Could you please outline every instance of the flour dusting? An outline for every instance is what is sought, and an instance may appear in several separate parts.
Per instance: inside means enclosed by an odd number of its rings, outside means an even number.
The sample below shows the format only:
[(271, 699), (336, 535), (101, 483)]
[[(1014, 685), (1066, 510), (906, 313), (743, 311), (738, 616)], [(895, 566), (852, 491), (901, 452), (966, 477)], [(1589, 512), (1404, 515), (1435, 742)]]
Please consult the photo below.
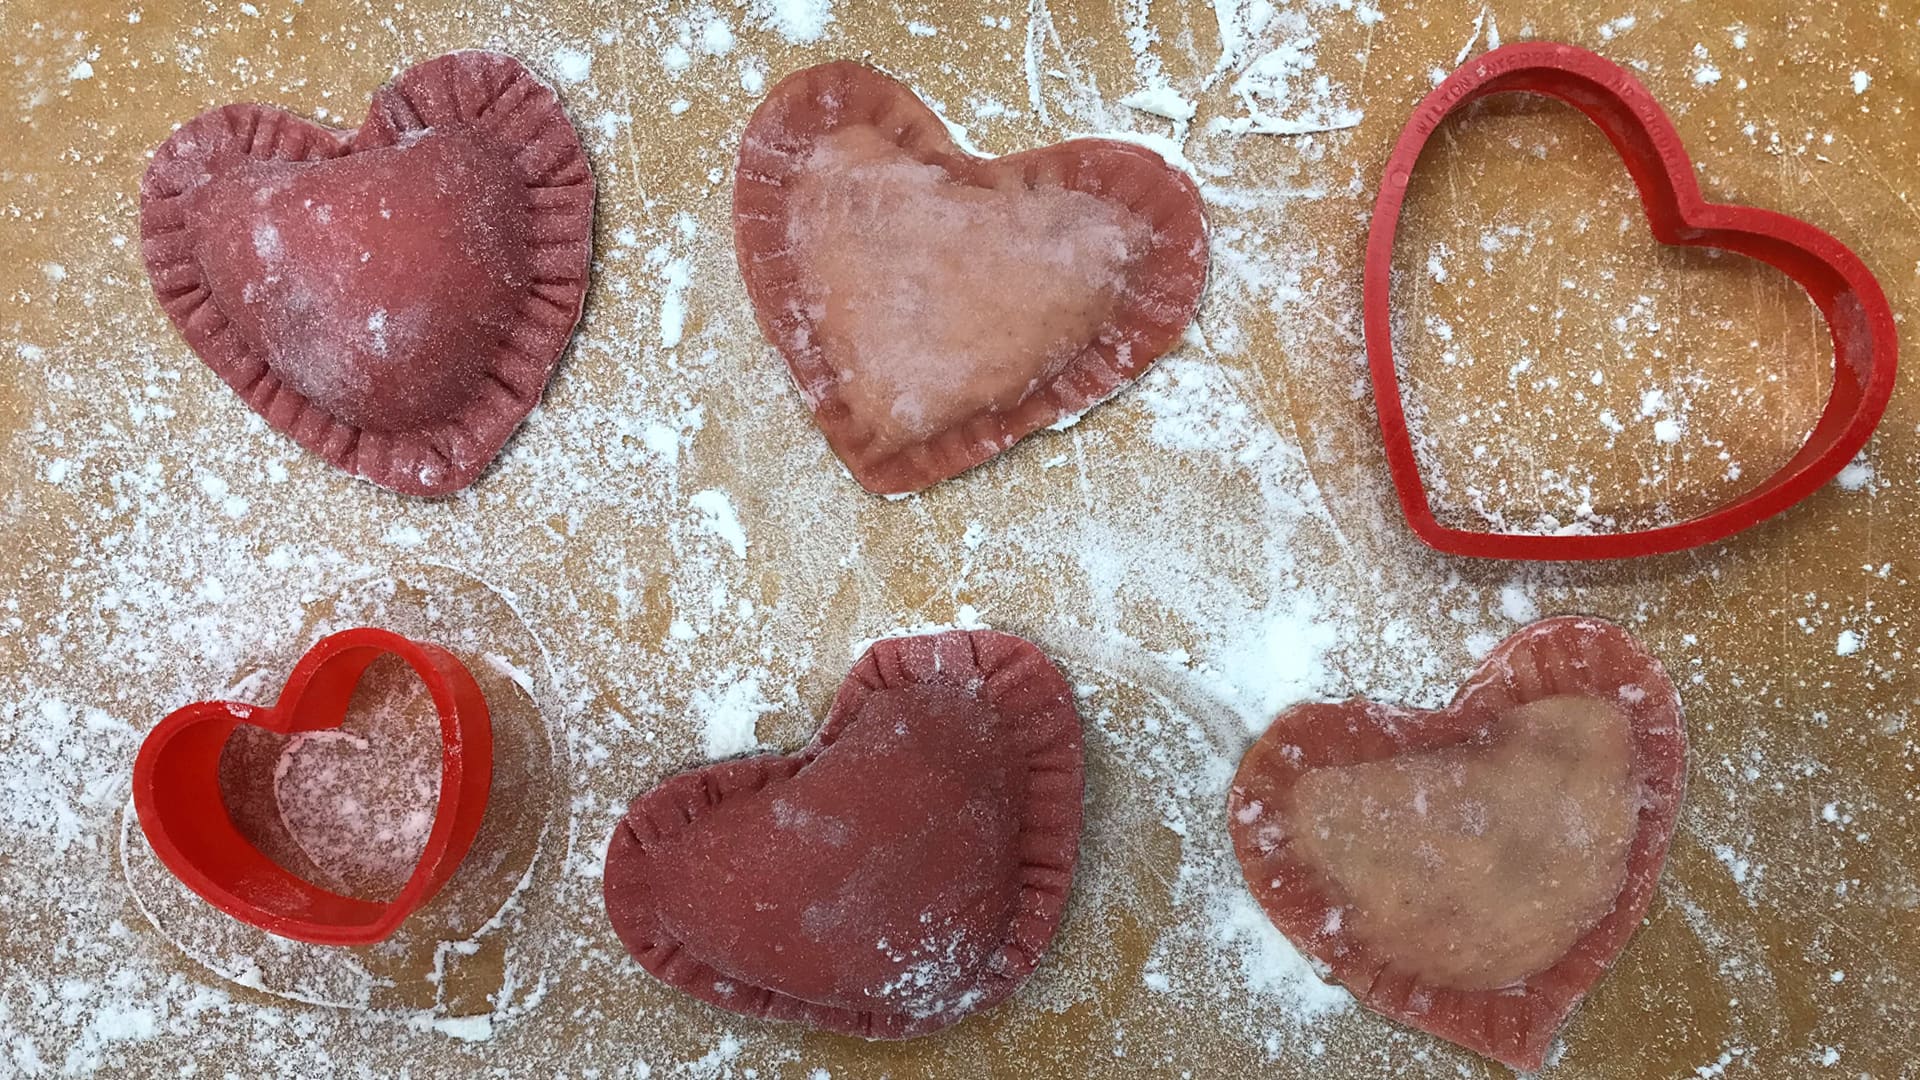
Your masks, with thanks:
[[(1711, 195), (1815, 213), (1897, 283), (1907, 182), (1878, 141), (1915, 107), (1879, 56), (1905, 25), (1867, 8), (1795, 31), (1693, 5), (1624, 4), (1569, 22), (1473, 3), (1257, 0), (1076, 6), (1039, 0), (982, 11), (815, 0), (609, 5), (273, 5), (262, 0), (201, 12), (192, 33), (158, 9), (0, 7), (15, 63), (1, 98), (22, 156), (0, 198), (0, 240), (19, 256), (0, 333), (0, 424), (12, 558), (0, 561), (0, 883), (10, 924), (0, 1002), (0, 1071), (33, 1076), (227, 1071), (239, 1075), (858, 1076), (882, 1067), (879, 1051), (722, 1015), (651, 984), (611, 936), (600, 902), (605, 841), (633, 795), (703, 760), (805, 745), (862, 643), (909, 628), (990, 625), (1035, 640), (1068, 675), (1087, 728), (1088, 821), (1067, 921), (1033, 980), (997, 1012), (939, 1039), (889, 1049), (897, 1075), (1458, 1076), (1481, 1066), (1435, 1041), (1373, 1017), (1320, 977), (1252, 902), (1224, 830), (1227, 781), (1249, 741), (1289, 704), (1357, 695), (1427, 707), (1444, 703), (1478, 654), (1539, 612), (1594, 611), (1632, 624), (1683, 686), (1698, 751), (1681, 832), (1642, 937), (1572, 1027), (1555, 1073), (1790, 1075), (1815, 1067), (1894, 1076), (1879, 989), (1913, 983), (1912, 960), (1874, 945), (1889, 921), (1916, 910), (1909, 810), (1886, 784), (1915, 753), (1910, 691), (1911, 575), (1897, 548), (1917, 485), (1909, 429), (1889, 430), (1824, 493), (1752, 542), (1635, 567), (1503, 566), (1435, 557), (1409, 536), (1381, 464), (1361, 326), (1360, 261), (1381, 146), (1436, 76), (1500, 41), (1566, 34), (1631, 66), (1677, 115)], [(588, 149), (601, 195), (588, 316), (538, 409), (473, 489), (440, 501), (407, 500), (349, 478), (269, 429), (190, 353), (152, 306), (131, 192), (145, 150), (201, 104), (261, 99), (340, 127), (358, 123), (379, 80), (447, 47), (509, 50), (553, 80)], [(974, 144), (1004, 155), (1085, 131), (1144, 144), (1196, 179), (1213, 253), (1206, 305), (1181, 345), (1109, 402), (911, 500), (874, 500), (840, 471), (748, 304), (736, 266), (728, 195), (740, 128), (766, 88), (791, 69), (838, 55), (868, 58), (924, 92)], [(1823, 333), (1798, 296), (1699, 255), (1635, 249), (1645, 222), (1603, 139), (1539, 114), (1486, 107), (1455, 131), (1459, 186), (1408, 217), (1394, 332), (1437, 504), (1475, 527), (1592, 530), (1685, 512), (1695, 495), (1756, 482), (1820, 385), (1791, 360)], [(443, 898), (373, 950), (298, 945), (243, 926), (182, 888), (143, 840), (126, 785), (139, 740), (171, 708), (213, 698), (267, 704), (311, 641), (349, 625), (382, 625), (438, 641), (467, 659), (496, 713), (496, 821)], [(405, 866), (437, 773), (396, 762), (366, 773), (370, 735), (269, 746), (258, 771), (288, 859), (379, 887)], [(1541, 163), (1554, 182), (1488, 192), (1476, 164), (1503, 154)], [(336, 329), (368, 349), (401, 342), (409, 323), (395, 307)], [(1527, 210), (1598, 175), (1582, 215)], [(1826, 212), (1829, 189), (1886, 211), (1855, 226)], [(238, 233), (263, 262), (288, 258), (292, 234)]]

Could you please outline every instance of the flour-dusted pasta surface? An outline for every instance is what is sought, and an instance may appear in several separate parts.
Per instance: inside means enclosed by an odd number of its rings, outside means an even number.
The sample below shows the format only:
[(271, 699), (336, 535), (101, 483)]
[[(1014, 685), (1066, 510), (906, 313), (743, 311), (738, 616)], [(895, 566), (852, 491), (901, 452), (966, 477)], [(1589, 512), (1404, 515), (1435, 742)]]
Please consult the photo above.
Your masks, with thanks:
[[(1497, 43), (1541, 37), (1579, 43), (1633, 69), (1675, 116), (1709, 196), (1776, 208), (1827, 225), (1878, 271), (1906, 322), (1914, 300), (1913, 82), (1887, 48), (1917, 30), (1900, 4), (1785, 14), (1738, 3), (1231, 2), (870, 4), (839, 0), (634, 5), (250, 0), (247, 4), (2, 5), (0, 289), (0, 894), (5, 895), (0, 1072), (317, 1074), (887, 1077), (1493, 1075), (1475, 1055), (1366, 1011), (1286, 941), (1243, 881), (1224, 810), (1234, 766), (1284, 708), (1351, 697), (1436, 709), (1503, 638), (1543, 616), (1585, 612), (1618, 621), (1661, 660), (1685, 699), (1694, 766), (1666, 868), (1639, 932), (1547, 1053), (1546, 1076), (1898, 1075), (1905, 1066), (1919, 859), (1911, 816), (1913, 595), (1905, 524), (1920, 502), (1912, 396), (1904, 385), (1878, 438), (1835, 484), (1778, 522), (1702, 552), (1612, 568), (1525, 567), (1438, 559), (1410, 538), (1391, 495), (1365, 380), (1359, 271), (1379, 161), (1434, 79)], [(469, 47), (508, 53), (551, 88), (577, 129), (598, 191), (585, 317), (540, 401), (476, 482), (438, 501), (398, 496), (338, 470), (259, 419), (183, 342), (147, 283), (136, 193), (151, 150), (211, 105), (252, 100), (340, 130), (364, 121), (370, 93), (413, 64)], [(803, 747), (854, 659), (876, 638), (942, 627), (1001, 629), (1035, 642), (1060, 666), (1085, 727), (1086, 815), (1071, 901), (1034, 976), (998, 1006), (916, 1041), (876, 1046), (713, 1009), (648, 977), (605, 919), (603, 853), (635, 794), (723, 758)], [(1148, 147), (1194, 186), (1207, 224), (1207, 288), (1193, 324), (1133, 384), (908, 499), (878, 499), (846, 474), (757, 318), (736, 259), (733, 176), (748, 118), (785, 75), (842, 58), (875, 65), (926, 102), (958, 145), (1001, 157), (1085, 135)], [(1396, 258), (1397, 334), (1431, 485), (1462, 527), (1615, 527), (1675, 516), (1771, 470), (1818, 398), (1832, 351), (1799, 295), (1759, 267), (1657, 251), (1608, 148), (1571, 109), (1508, 103), (1476, 111), (1434, 141)], [(443, 643), (474, 671), (495, 707), (501, 832), (390, 945), (364, 952), (289, 945), (250, 931), (180, 890), (130, 824), (127, 774), (143, 733), (179, 704), (270, 690), (321, 633), (370, 623)], [(1033, 220), (1074, 222), (1072, 270), (995, 299), (1016, 312), (1069, 291), (1097, 308), (1131, 228), (1065, 200)], [(349, 745), (296, 751), (275, 806), (337, 796)], [(302, 834), (344, 876), (384, 874), (362, 851), (353, 837)], [(408, 330), (395, 306), (383, 327), (345, 326), (369, 349)], [(1014, 231), (987, 260), (1051, 257)], [(872, 192), (923, 199), (910, 167)], [(910, 328), (921, 342), (950, 336), (939, 318)], [(914, 212), (1011, 213), (938, 201)]]

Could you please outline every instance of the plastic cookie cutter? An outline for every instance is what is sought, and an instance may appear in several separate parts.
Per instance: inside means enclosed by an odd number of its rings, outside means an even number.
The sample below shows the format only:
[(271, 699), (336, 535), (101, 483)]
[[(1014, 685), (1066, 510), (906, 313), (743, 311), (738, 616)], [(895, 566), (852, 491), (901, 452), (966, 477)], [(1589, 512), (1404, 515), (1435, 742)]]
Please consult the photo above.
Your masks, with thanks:
[[(133, 796), (138, 820), (159, 858), (188, 888), (227, 914), (279, 936), (322, 945), (367, 945), (386, 939), (412, 913), (430, 900), (455, 873), (478, 833), (487, 808), (492, 772), (492, 731), (487, 701), (467, 668), (447, 650), (382, 629), (360, 627), (323, 637), (297, 663), (272, 707), (222, 701), (194, 703), (171, 713), (148, 734), (133, 765)], [(364, 671), (386, 654), (400, 657), (427, 687), (439, 717), (444, 754), (436, 815), (418, 863), (398, 893), (384, 903), (344, 896), (319, 887), (275, 863), (238, 830), (220, 793), (219, 760), (231, 734), (243, 723), (286, 735), (339, 728)]]
[[(1596, 560), (1669, 553), (1721, 540), (1788, 509), (1831, 480), (1862, 449), (1886, 409), (1895, 381), (1897, 338), (1894, 316), (1879, 282), (1856, 255), (1832, 236), (1811, 224), (1769, 210), (1707, 202), (1699, 191), (1693, 165), (1672, 123), (1646, 88), (1627, 70), (1589, 51), (1562, 44), (1529, 41), (1493, 50), (1454, 72), (1421, 103), (1402, 132), (1387, 164), (1370, 231), (1364, 282), (1364, 316), (1368, 359), (1387, 458), (1405, 517), (1420, 540), (1445, 553), (1480, 557), (1537, 560)], [(1680, 523), (1622, 533), (1545, 535), (1467, 531), (1446, 527), (1434, 515), (1419, 468), (1401, 397), (1390, 327), (1391, 263), (1395, 238), (1412, 173), (1428, 140), (1448, 116), (1477, 99), (1515, 91), (1543, 95), (1571, 104), (1598, 125), (1619, 152), (1638, 188), (1654, 235), (1661, 243), (1722, 249), (1758, 260), (1783, 272), (1805, 290), (1826, 318), (1836, 354), (1832, 391), (1811, 433), (1795, 455), (1764, 483), (1717, 509)]]

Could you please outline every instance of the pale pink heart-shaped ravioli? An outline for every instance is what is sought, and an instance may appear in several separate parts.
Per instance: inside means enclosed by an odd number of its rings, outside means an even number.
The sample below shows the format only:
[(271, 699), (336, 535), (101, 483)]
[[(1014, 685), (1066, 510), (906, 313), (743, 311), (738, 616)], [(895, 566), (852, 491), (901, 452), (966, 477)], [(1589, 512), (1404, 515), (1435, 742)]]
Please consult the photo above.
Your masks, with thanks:
[(881, 494), (917, 491), (987, 460), (1028, 434), (1078, 414), (1118, 391), (1176, 343), (1198, 308), (1209, 264), (1206, 227), (1195, 183), (1151, 151), (1111, 139), (1078, 139), (1002, 158), (981, 159), (959, 149), (939, 119), (904, 85), (856, 62), (836, 62), (800, 71), (774, 87), (746, 127), (736, 172), (734, 211), (737, 256), (759, 324), (781, 353), (831, 447), (862, 485)]
[(155, 294), (193, 350), (268, 423), (345, 470), (407, 495), (441, 496), (471, 485), (537, 403), (583, 311), (595, 189), (579, 140), (553, 92), (510, 56), (469, 50), (413, 66), (374, 95), (365, 123), (353, 132), (325, 127), (262, 104), (229, 105), (206, 112), (180, 128), (157, 150), (140, 186), (143, 254)]
[(1685, 783), (1686, 739), (1678, 694), (1658, 662), (1621, 628), (1597, 619), (1566, 617), (1533, 624), (1498, 647), (1444, 710), (1420, 711), (1358, 701), (1298, 706), (1282, 714), (1246, 754), (1231, 786), (1228, 824), (1248, 885), (1279, 929), (1372, 1009), (1525, 1071), (1540, 1068), (1554, 1033), (1627, 944), (1648, 907), (1671, 839)]

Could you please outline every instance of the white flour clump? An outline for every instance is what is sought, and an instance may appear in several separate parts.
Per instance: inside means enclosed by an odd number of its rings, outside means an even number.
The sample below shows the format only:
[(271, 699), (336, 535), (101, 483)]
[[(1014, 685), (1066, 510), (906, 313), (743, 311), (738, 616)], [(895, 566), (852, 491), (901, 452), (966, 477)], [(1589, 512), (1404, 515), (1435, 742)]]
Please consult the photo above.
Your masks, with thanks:
[(791, 43), (804, 44), (817, 41), (824, 35), (827, 25), (833, 21), (832, 0), (750, 0), (749, 10), (753, 19), (758, 25), (776, 32)]
[(745, 753), (760, 747), (756, 727), (759, 716), (776, 711), (779, 707), (763, 699), (759, 677), (735, 673), (720, 679), (717, 685), (695, 690), (690, 699), (689, 708), (702, 724), (704, 753), (712, 760)]
[(591, 74), (592, 58), (591, 54), (581, 50), (563, 46), (552, 53), (551, 60), (552, 69), (559, 81), (570, 85), (584, 82)]
[(730, 499), (724, 491), (709, 489), (697, 493), (690, 498), (691, 505), (701, 514), (700, 528), (724, 541), (737, 557), (745, 558), (749, 545), (748, 538)]

